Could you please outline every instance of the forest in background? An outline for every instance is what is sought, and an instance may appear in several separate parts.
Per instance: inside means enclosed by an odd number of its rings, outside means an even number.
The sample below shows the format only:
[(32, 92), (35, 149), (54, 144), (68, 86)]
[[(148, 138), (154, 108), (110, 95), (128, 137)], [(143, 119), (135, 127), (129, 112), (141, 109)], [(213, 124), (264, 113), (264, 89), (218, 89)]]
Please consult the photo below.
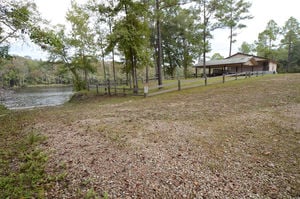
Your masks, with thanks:
[[(211, 52), (210, 43), (213, 39), (212, 32), (217, 29), (227, 29), (229, 36), (229, 56), (238, 31), (247, 26), (247, 21), (253, 18), (249, 10), (251, 3), (244, 0), (224, 0), (220, 1), (212, 0), (189, 1), (183, 0), (155, 0), (151, 1), (113, 0), (107, 1), (91, 0), (84, 4), (78, 4), (75, 0), (66, 14), (67, 24), (60, 24), (53, 26), (41, 17), (34, 3), (29, 1), (6, 0), (0, 7), (0, 83), (4, 86), (22, 86), (35, 84), (72, 83), (76, 91), (86, 89), (91, 80), (110, 80), (115, 81), (119, 78), (130, 80), (135, 90), (138, 86), (138, 79), (148, 80), (156, 78), (161, 86), (163, 77), (172, 77), (182, 75), (186, 78), (192, 75), (192, 65), (199, 60), (205, 63), (207, 59), (219, 59), (224, 58), (216, 52)], [(263, 31), (259, 33), (257, 40), (252, 44), (244, 42), (239, 50), (244, 53), (265, 57), (276, 61), (279, 66), (279, 72), (300, 72), (300, 27), (298, 19), (290, 17), (283, 27), (279, 27), (274, 20), (270, 20)], [(49, 53), (49, 61), (39, 61), (8, 55), (10, 43), (15, 38), (28, 38)], [(206, 56), (209, 52), (213, 53), (213, 57)]]

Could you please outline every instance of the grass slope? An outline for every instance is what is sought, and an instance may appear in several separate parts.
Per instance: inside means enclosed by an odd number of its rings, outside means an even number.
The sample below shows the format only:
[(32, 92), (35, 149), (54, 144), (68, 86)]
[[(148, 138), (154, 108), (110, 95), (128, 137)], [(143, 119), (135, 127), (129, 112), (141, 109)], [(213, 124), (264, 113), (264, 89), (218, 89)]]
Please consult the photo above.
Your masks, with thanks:
[[(4, 156), (6, 161), (10, 160), (5, 173), (1, 172), (1, 176), (19, 170), (11, 166), (14, 162), (13, 158), (24, 150), (15, 150), (15, 142), (21, 142), (31, 131), (48, 138), (41, 142), (40, 148), (49, 154), (47, 165), (44, 169), (47, 175), (54, 176), (62, 172), (64, 177), (55, 180), (55, 184), (38, 182), (44, 189), (39, 192), (41, 197), (58, 198), (95, 198), (99, 197), (112, 198), (230, 198), (296, 198), (300, 196), (300, 74), (276, 75), (253, 78), (185, 90), (144, 99), (135, 97), (119, 98), (90, 99), (84, 103), (69, 103), (61, 107), (23, 111), (1, 117), (1, 139), (11, 140), (1, 144), (1, 151), (14, 151), (14, 153)], [(16, 116), (29, 118), (18, 120), (10, 120)], [(35, 192), (42, 188), (32, 187)], [(7, 125), (15, 127), (7, 130)], [(17, 163), (23, 160), (17, 159)]]

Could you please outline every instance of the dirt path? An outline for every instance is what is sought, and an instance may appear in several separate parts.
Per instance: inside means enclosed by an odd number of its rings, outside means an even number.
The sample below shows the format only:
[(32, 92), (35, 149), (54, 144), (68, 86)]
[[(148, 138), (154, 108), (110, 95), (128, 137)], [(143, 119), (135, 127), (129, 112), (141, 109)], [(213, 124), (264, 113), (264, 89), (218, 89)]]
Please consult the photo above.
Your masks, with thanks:
[(33, 128), (47, 136), (47, 141), (43, 146), (50, 154), (49, 166), (48, 171), (55, 173), (67, 172), (65, 176), (53, 187), (47, 193), (49, 198), (79, 198), (95, 192), (99, 196), (108, 194), (109, 198), (266, 198), (275, 198), (300, 197), (300, 95), (300, 76), (296, 75), (259, 78), (255, 80), (230, 83), (226, 85), (217, 85), (143, 99), (128, 98), (124, 100), (110, 102), (94, 102), (86, 104), (76, 104), (41, 112)]

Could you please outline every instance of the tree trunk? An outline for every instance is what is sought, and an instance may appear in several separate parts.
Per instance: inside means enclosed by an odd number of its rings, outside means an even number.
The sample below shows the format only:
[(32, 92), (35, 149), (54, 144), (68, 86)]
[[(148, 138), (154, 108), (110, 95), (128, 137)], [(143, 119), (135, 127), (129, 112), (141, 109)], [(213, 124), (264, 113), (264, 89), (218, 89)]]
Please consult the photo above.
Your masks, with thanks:
[(104, 75), (104, 79), (106, 82), (106, 70), (104, 58), (104, 53), (102, 48), (102, 63)]
[(288, 58), (286, 67), (286, 71), (287, 73), (290, 65), (291, 59), (292, 44), (290, 41), (288, 48)]
[[(115, 57), (114, 59), (115, 55), (114, 48), (112, 50), (112, 61), (113, 75), (114, 81), (116, 85), (116, 78), (115, 63)], [(112, 24), (114, 20), (113, 17), (110, 17), (109, 20), (109, 24), (110, 34), (112, 34)], [(114, 7), (114, 3), (115, 2), (111, 1), (110, 2), (112, 6), (113, 7)], [(115, 88), (116, 90), (116, 87)]]
[(203, 50), (203, 76), (206, 80), (206, 30), (207, 26), (206, 11), (206, 2), (204, 1), (203, 17), (204, 22), (203, 37), (203, 47), (204, 45)]
[(73, 74), (73, 78), (74, 82), (73, 81), (75, 91), (79, 91), (84, 89), (84, 87), (80, 78), (75, 69), (70, 69), (71, 73)]
[(135, 79), (134, 77), (135, 81), (135, 93), (138, 93), (138, 84), (137, 71), (137, 64), (135, 59), (134, 67), (134, 71)]
[(113, 48), (112, 57), (112, 62), (113, 72), (113, 76), (115, 83), (116, 81), (116, 76), (115, 65), (114, 54), (114, 50)]
[(183, 44), (184, 42), (184, 49), (183, 56), (184, 54), (183, 59), (184, 74), (185, 79), (187, 79), (188, 75), (188, 68), (187, 70), (188, 66), (187, 67), (188, 59), (188, 54), (187, 45), (188, 45), (185, 39), (184, 38)]
[(231, 25), (230, 30), (230, 42), (229, 55), (230, 58), (232, 51), (232, 45), (233, 41), (232, 43), (233, 37), (233, 28)]
[[(162, 59), (162, 54), (161, 37), (160, 20), (159, 16), (157, 16), (157, 21), (156, 20), (157, 30), (157, 71), (158, 85), (161, 86), (162, 84), (162, 63), (161, 65)], [(160, 10), (159, 4), (159, 0), (156, 0), (156, 7), (157, 15), (159, 14), (159, 8)]]
[(85, 85), (85, 89), (88, 89), (89, 91), (89, 87), (88, 76), (88, 72), (86, 68), (84, 70), (84, 79)]
[(146, 68), (146, 80), (145, 80), (148, 85), (149, 82), (149, 67), (147, 63)]

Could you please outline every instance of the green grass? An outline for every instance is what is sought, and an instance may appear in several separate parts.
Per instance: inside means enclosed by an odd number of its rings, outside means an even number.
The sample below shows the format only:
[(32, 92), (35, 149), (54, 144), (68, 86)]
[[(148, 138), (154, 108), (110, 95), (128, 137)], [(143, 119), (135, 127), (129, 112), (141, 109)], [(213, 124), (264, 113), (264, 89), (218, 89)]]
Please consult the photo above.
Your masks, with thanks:
[[(166, 91), (171, 91), (178, 90), (178, 83), (178, 79), (174, 79), (170, 80), (163, 80), (163, 85), (159, 88), (156, 80), (153, 80), (148, 83), (148, 87), (149, 89), (148, 93), (151, 94), (158, 92), (160, 93)], [(205, 84), (205, 82), (204, 78), (190, 78), (186, 79), (182, 78), (180, 79), (181, 89), (183, 89), (197, 87), (206, 85)], [(79, 99), (80, 100), (84, 100), (92, 97), (97, 95), (97, 91), (96, 87), (92, 87), (91, 86), (90, 91), (82, 91), (75, 94), (73, 100), (75, 101)], [(125, 85), (117, 87), (117, 91), (118, 95), (132, 95), (132, 87), (131, 89), (129, 85)], [(209, 85), (214, 84), (223, 83), (223, 77), (221, 76), (216, 76), (218, 77), (213, 77), (207, 78), (207, 84)], [(143, 94), (143, 90), (145, 85), (145, 83), (140, 80), (139, 82), (138, 80), (139, 92), (141, 94)], [(235, 76), (227, 76), (226, 75), (225, 80), (226, 83), (237, 79)], [(98, 90), (99, 91), (99, 95), (103, 95), (104, 93), (108, 94), (108, 90), (106, 92), (104, 87), (99, 87)], [(110, 91), (113, 96), (114, 94), (115, 90), (113, 85), (112, 87), (111, 85)], [(245, 76), (238, 76), (237, 78), (238, 80), (245, 79)], [(255, 74), (250, 78), (257, 78)], [(122, 90), (125, 89), (125, 91)]]
[(4, 105), (0, 104), (0, 117), (6, 115), (8, 112), (9, 114), (9, 111)]
[[(176, 90), (178, 89), (178, 80), (176, 79), (172, 80), (164, 80), (163, 83), (162, 87), (160, 88), (157, 87), (157, 82), (155, 81), (156, 82), (153, 81), (149, 83), (149, 94), (151, 94), (157, 92)], [(192, 78), (188, 78), (190, 79), (180, 79), (181, 90), (182, 89), (197, 87), (203, 86), (205, 85), (205, 81), (204, 78), (196, 78), (198, 79)], [(224, 83), (223, 82), (223, 77), (221, 76), (216, 76), (218, 77), (213, 77), (207, 78), (207, 85), (220, 84)], [(225, 79), (225, 83), (228, 83), (236, 80), (235, 76), (226, 76)], [(252, 79), (259, 78), (262, 76), (261, 75), (257, 77), (255, 75), (250, 78), (245, 78), (245, 76), (238, 76), (237, 80)]]
[(47, 161), (47, 156), (43, 151), (38, 148), (39, 144), (45, 140), (46, 138), (38, 133), (31, 130), (24, 130), (26, 124), (32, 122), (31, 115), (26, 116), (27, 114), (6, 111), (6, 115), (0, 118), (0, 139), (2, 140), (0, 144), (0, 198), (44, 198), (46, 186), (49, 182), (49, 177), (45, 172), (45, 168)]

